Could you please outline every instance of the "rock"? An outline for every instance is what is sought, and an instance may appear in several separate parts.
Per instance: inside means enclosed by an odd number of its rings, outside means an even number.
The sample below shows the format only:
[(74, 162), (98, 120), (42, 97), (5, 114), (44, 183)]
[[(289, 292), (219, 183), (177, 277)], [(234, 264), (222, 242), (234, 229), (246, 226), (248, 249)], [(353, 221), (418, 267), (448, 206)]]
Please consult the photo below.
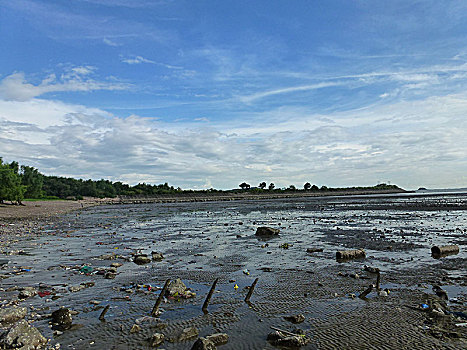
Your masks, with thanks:
[(306, 252), (309, 253), (323, 252), (323, 248), (307, 248)]
[(112, 262), (110, 266), (116, 268), (120, 267), (123, 265), (120, 263), (114, 262), (113, 264)]
[(116, 273), (117, 273), (117, 268), (113, 267), (109, 267), (107, 270), (107, 272)]
[(211, 340), (201, 337), (202, 338), (198, 338), (191, 348), (191, 350), (215, 350), (217, 349), (216, 346)]
[(436, 285), (432, 287), (432, 289), (439, 298), (443, 300), (449, 300), (447, 292), (440, 287), (441, 286)]
[(339, 260), (345, 260), (352, 259), (365, 258), (366, 254), (364, 250), (362, 249), (358, 249), (356, 250), (337, 251), (336, 254), (336, 259)]
[(51, 313), (52, 319), (52, 329), (62, 331), (71, 328), (72, 324), (72, 318), (70, 310), (67, 308), (61, 308)]
[(152, 335), (150, 339), (150, 345), (153, 347), (155, 347), (159, 345), (163, 342), (165, 338), (164, 334), (158, 333), (156, 333)]
[(310, 341), (310, 339), (302, 335), (297, 334), (296, 336), (288, 335), (278, 331), (275, 331), (268, 334), (267, 339), (271, 344), (276, 346), (293, 347), (299, 347), (307, 345)]
[(76, 286), (71, 286), (67, 289), (71, 292), (77, 292), (82, 290), (86, 288), (86, 286), (84, 285), (78, 285)]
[(199, 332), (197, 328), (195, 327), (189, 327), (184, 329), (183, 329), (181, 333), (175, 338), (175, 341), (181, 342), (184, 341), (191, 339), (198, 336), (199, 334)]
[(130, 333), (135, 333), (141, 331), (141, 326), (140, 326), (136, 324), (134, 324), (130, 330)]
[(27, 308), (25, 307), (10, 307), (12, 308), (0, 309), (0, 322), (3, 323), (10, 323), (15, 322), (25, 317), (27, 313)]
[(21, 320), (9, 329), (3, 336), (1, 340), (3, 344), (8, 348), (33, 349), (39, 348), (47, 343), (47, 339), (34, 327), (29, 325), (25, 320)]
[(297, 315), (285, 316), (284, 319), (295, 324), (300, 323), (301, 323), (305, 320), (305, 316), (301, 314), (299, 314)]
[(151, 259), (145, 254), (138, 254), (140, 255), (135, 255), (133, 262), (138, 265), (141, 265), (146, 264), (151, 262)]
[(380, 269), (378, 268), (373, 267), (365, 265), (364, 268), (364, 270), (369, 272), (372, 273), (379, 273), (380, 271)]
[(162, 253), (159, 253), (154, 251), (150, 254), (152, 255), (152, 260), (155, 261), (160, 261), (164, 259), (162, 258), (164, 258)]
[(94, 305), (98, 305), (102, 302), (97, 300), (96, 300), (92, 300), (88, 302), (91, 304)]
[(279, 234), (280, 230), (278, 229), (262, 226), (264, 227), (258, 227), (255, 234), (257, 236), (274, 236)]
[(177, 279), (170, 282), (167, 289), (165, 296), (168, 297), (181, 297), (190, 298), (195, 296), (196, 295), (193, 291), (192, 293), (181, 280), (182, 279), (178, 278)]
[(213, 342), (216, 346), (225, 344), (228, 342), (229, 338), (229, 337), (227, 334), (223, 333), (216, 333), (205, 337), (207, 339)]
[(115, 279), (116, 275), (116, 273), (111, 272), (107, 272), (104, 277), (106, 279)]
[(117, 258), (118, 257), (114, 254), (104, 254), (100, 256), (99, 255), (99, 259), (104, 260), (113, 260)]
[(34, 296), (36, 295), (36, 291), (35, 288), (31, 287), (25, 287), (21, 289), (19, 293), (18, 298), (23, 299), (29, 298)]

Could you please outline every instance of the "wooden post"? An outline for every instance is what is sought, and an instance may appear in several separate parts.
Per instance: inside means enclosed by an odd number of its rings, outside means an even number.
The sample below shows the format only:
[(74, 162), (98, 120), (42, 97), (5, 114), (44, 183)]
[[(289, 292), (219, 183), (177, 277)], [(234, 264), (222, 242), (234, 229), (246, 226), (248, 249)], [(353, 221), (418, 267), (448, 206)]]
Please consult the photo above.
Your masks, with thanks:
[(379, 292), (380, 288), (380, 280), (381, 276), (380, 275), (380, 271), (378, 271), (377, 274), (376, 284), (376, 288)]
[(370, 285), (366, 290), (359, 295), (359, 298), (364, 299), (365, 299), (368, 294), (372, 291), (373, 287), (373, 285)]
[(211, 288), (208, 294), (202, 307), (202, 310), (205, 312), (207, 312), (207, 308), (211, 299), (212, 296), (215, 290), (216, 285), (218, 281), (218, 278), (216, 278), (216, 279), (213, 283)]
[(253, 283), (249, 289), (248, 293), (244, 301), (248, 303), (257, 283), (259, 278), (256, 278)]
[(109, 309), (110, 307), (110, 305), (107, 305), (103, 310), (100, 315), (99, 318), (100, 321), (104, 321), (105, 319), (105, 315)]
[(167, 290), (168, 286), (170, 282), (170, 279), (167, 279), (163, 287), (155, 304), (152, 310), (151, 315), (152, 317), (156, 317), (159, 313), (159, 307)]

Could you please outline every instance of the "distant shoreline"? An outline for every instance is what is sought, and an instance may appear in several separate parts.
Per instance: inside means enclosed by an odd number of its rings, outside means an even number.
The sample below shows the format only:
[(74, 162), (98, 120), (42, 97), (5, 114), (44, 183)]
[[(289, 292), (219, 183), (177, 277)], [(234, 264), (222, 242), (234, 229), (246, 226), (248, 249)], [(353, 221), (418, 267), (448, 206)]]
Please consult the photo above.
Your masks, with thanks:
[(86, 197), (82, 200), (64, 200), (24, 201), (22, 205), (0, 204), (0, 220), (14, 221), (19, 220), (26, 220), (50, 218), (62, 215), (71, 212), (95, 206), (104, 205), (133, 204), (160, 203), (176, 203), (197, 202), (220, 201), (257, 200), (268, 200), (292, 198), (318, 197), (386, 194), (409, 193), (411, 192), (400, 189), (392, 189), (390, 190), (358, 190), (336, 191), (297, 192), (281, 193), (252, 193), (246, 191), (242, 193), (199, 193), (163, 194), (155, 196), (136, 196), (128, 197), (122, 196), (114, 198), (98, 198)]
[(262, 200), (313, 197), (324, 197), (337, 196), (360, 195), (390, 194), (405, 193), (412, 192), (401, 189), (390, 189), (388, 190), (353, 190), (331, 191), (307, 191), (279, 193), (252, 193), (247, 191), (234, 193), (195, 193), (183, 193), (175, 195), (171, 194), (150, 196), (122, 196), (112, 204), (131, 204), (154, 203), (198, 202), (217, 201), (257, 200)]

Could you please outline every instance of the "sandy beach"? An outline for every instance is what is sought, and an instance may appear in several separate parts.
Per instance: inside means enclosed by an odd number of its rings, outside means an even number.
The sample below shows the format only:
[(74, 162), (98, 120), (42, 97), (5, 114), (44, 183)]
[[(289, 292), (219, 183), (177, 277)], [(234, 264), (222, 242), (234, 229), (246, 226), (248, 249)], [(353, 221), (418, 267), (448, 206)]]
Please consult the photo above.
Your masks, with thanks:
[[(278, 200), (176, 203), (120, 204), (73, 201), (28, 202), (25, 207), (2, 206), (1, 211), (1, 283), (2, 310), (25, 307), (28, 313), (23, 317), (47, 339), (43, 348), (99, 349), (154, 349), (153, 334), (162, 334), (165, 339), (158, 348), (171, 349), (191, 349), (197, 338), (219, 333), (227, 334), (229, 341), (218, 349), (290, 349), (295, 347), (276, 344), (267, 337), (276, 328), (292, 334), (299, 329), (304, 333), (297, 339), (308, 339), (303, 349), (466, 349), (467, 330), (465, 316), (467, 302), (465, 236), (467, 218), (465, 214), (466, 197), (388, 198), (291, 198)], [(151, 311), (166, 280), (179, 278), (196, 295), (192, 298), (168, 297), (161, 302), (161, 315), (151, 318)], [(440, 259), (430, 257), (430, 246), (435, 243), (455, 243), (461, 248), (459, 254)], [(69, 309), (73, 325), (60, 331), (51, 327), (52, 313), (61, 307)], [(335, 258), (336, 250), (365, 249), (366, 259), (338, 262)], [(270, 226), (280, 230), (279, 236), (266, 239), (255, 237), (258, 226)], [(381, 290), (372, 289), (365, 299), (358, 296), (376, 282), (377, 275), (365, 266), (376, 267), (381, 271)], [(219, 279), (206, 314), (200, 309), (215, 278)], [(248, 304), (243, 301), (256, 277), (258, 282)], [(432, 290), (434, 286), (440, 286), (449, 295), (446, 301)], [(142, 265), (135, 263), (137, 256), (150, 257)], [(103, 321), (98, 318), (107, 305), (109, 309)], [(152, 252), (162, 253), (163, 258), (152, 259)], [(298, 317), (299, 324), (287, 320), (287, 316)], [(12, 324), (1, 323), (5, 330)]]

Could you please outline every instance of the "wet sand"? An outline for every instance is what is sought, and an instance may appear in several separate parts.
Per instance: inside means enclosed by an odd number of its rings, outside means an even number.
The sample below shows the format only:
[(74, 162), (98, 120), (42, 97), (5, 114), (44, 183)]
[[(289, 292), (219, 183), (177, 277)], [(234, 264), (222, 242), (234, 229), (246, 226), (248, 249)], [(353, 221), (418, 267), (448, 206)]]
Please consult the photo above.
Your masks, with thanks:
[[(186, 327), (196, 326), (201, 336), (224, 331), (230, 336), (230, 341), (219, 349), (275, 349), (266, 341), (271, 325), (289, 331), (300, 327), (312, 341), (305, 349), (466, 349), (467, 326), (455, 326), (467, 322), (450, 314), (439, 315), (420, 309), (420, 305), (442, 303), (432, 290), (432, 285), (441, 285), (449, 294), (446, 312), (466, 312), (467, 298), (467, 238), (467, 198), (463, 196), (406, 198), (299, 198), (275, 200), (196, 203), (183, 203), (95, 206), (68, 212), (72, 207), (43, 210), (45, 215), (63, 210), (68, 213), (58, 217), (43, 216), (39, 219), (0, 219), (2, 259), (10, 260), (0, 269), (2, 306), (16, 304), (28, 307), (28, 319), (50, 340), (50, 346), (60, 343), (63, 348), (88, 349), (149, 349), (148, 338), (157, 331), (170, 338)], [(194, 299), (168, 300), (161, 305), (163, 312), (158, 320), (148, 317), (165, 280), (178, 277), (197, 294)], [(47, 316), (62, 305), (77, 312), (72, 323), (83, 325), (57, 335), (50, 329)], [(366, 264), (381, 269), (381, 287), (390, 291), (388, 296), (380, 296), (373, 290), (364, 301), (356, 296), (376, 281), (376, 275), (363, 269)], [(459, 244), (460, 254), (434, 260), (429, 254), (432, 244)], [(18, 287), (29, 286), (39, 289), (39, 283), (45, 283), (52, 296), (35, 296), (18, 302)], [(365, 259), (337, 263), (336, 250), (362, 248), (368, 253)], [(136, 251), (151, 254), (151, 250), (163, 253), (165, 259), (140, 266), (131, 262)], [(258, 239), (254, 234), (257, 226), (269, 226), (281, 229), (280, 235), (269, 240)], [(220, 279), (206, 315), (200, 310), (206, 294), (215, 278)], [(163, 342), (160, 349), (191, 349), (194, 339), (181, 342)], [(121, 263), (115, 279), (107, 279), (98, 271), (107, 271), (113, 262)], [(284, 315), (304, 314), (306, 320), (297, 326), (283, 319)], [(243, 300), (250, 285), (257, 276), (259, 280), (248, 306)], [(94, 286), (71, 292), (68, 287), (94, 281)], [(105, 322), (97, 320), (104, 305), (111, 305)], [(87, 275), (78, 271), (86, 264), (94, 270)], [(129, 331), (135, 323), (140, 323), (141, 331), (133, 333)], [(323, 252), (307, 253), (309, 247), (323, 248)], [(89, 303), (92, 299), (99, 301), (98, 307)], [(279, 248), (285, 243), (290, 244), (288, 249)]]

